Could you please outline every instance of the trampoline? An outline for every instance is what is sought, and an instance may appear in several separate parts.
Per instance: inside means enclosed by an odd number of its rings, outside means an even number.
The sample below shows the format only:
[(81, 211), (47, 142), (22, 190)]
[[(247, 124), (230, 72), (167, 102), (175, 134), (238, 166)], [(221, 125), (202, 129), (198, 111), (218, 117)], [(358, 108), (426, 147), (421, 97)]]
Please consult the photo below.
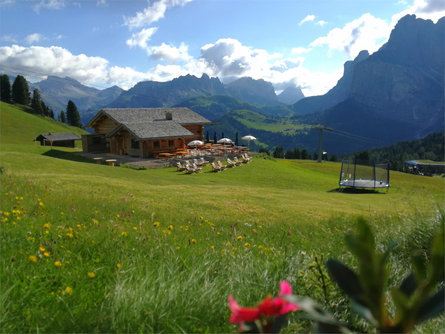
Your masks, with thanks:
[(389, 180), (389, 163), (379, 163), (379, 164), (356, 160), (352, 161), (342, 161), (339, 181), (340, 191), (343, 187), (369, 189), (376, 189), (385, 188), (388, 190), (390, 185)]

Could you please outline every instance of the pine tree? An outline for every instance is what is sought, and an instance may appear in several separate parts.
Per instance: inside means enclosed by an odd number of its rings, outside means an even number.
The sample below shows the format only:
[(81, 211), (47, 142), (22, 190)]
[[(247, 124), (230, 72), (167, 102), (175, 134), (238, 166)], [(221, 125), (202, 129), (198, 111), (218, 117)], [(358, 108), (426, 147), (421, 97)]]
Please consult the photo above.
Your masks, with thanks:
[(34, 89), (32, 98), (31, 102), (31, 106), (34, 114), (43, 115), (44, 115), (44, 110), (42, 106), (42, 103), (40, 93), (38, 89)]
[(6, 75), (2, 75), (0, 78), (0, 100), (7, 103), (11, 103), (11, 87), (9, 77)]
[(236, 132), (235, 137), (235, 146), (239, 146), (238, 132)]
[(76, 106), (74, 102), (70, 100), (69, 100), (67, 105), (66, 114), (67, 120), (69, 125), (78, 127), (82, 127), (82, 125), (80, 122), (80, 116)]
[(273, 152), (273, 157), (278, 158), (284, 158), (284, 151), (282, 147), (281, 146), (277, 146)]
[(66, 115), (64, 111), (62, 110), (59, 115), (59, 121), (65, 124), (67, 120), (66, 119)]
[(43, 111), (43, 115), (48, 116), (50, 116), (50, 109), (42, 100), (41, 102), (42, 109)]
[(55, 116), (54, 113), (54, 112), (50, 107), (49, 112), (49, 118), (50, 116), (53, 120)]
[(14, 81), (13, 85), (12, 86), (12, 99), (14, 103), (25, 105), (29, 105), (30, 98), (29, 87), (26, 80), (23, 76), (19, 75), (18, 75)]

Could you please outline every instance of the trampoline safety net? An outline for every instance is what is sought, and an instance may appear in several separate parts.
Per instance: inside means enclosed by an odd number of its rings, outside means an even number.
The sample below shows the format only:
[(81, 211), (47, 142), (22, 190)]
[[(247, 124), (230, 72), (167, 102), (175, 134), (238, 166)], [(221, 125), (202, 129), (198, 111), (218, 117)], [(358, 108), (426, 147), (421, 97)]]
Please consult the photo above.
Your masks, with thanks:
[(389, 188), (389, 163), (379, 163), (379, 164), (356, 160), (350, 161), (342, 161), (341, 172), (340, 170), (339, 187), (366, 188), (370, 188), (374, 189), (379, 188)]

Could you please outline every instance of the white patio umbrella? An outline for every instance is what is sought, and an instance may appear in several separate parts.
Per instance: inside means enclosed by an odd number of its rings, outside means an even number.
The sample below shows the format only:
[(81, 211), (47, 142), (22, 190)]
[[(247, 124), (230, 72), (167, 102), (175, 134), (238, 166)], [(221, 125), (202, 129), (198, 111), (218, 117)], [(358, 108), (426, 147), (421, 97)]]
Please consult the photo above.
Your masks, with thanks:
[(196, 147), (200, 145), (202, 145), (205, 143), (199, 140), (194, 140), (190, 142), (186, 145), (190, 147)]
[(225, 144), (229, 145), (227, 144), (232, 144), (232, 140), (228, 138), (221, 138), (221, 139), (217, 141), (217, 143), (227, 145)]
[(245, 140), (248, 142), (248, 147), (249, 149), (250, 141), (256, 140), (256, 137), (255, 137), (251, 135), (248, 135), (244, 136), (240, 139)]

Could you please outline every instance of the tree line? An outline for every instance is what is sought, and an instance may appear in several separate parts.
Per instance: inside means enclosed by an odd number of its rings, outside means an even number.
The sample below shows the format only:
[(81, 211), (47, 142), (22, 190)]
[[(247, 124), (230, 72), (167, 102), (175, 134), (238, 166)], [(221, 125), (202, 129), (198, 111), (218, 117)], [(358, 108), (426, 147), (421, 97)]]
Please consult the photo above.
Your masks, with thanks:
[[(40, 91), (37, 89), (32, 90), (32, 98), (26, 78), (18, 74), (11, 86), (9, 76), (5, 74), (0, 76), (0, 101), (7, 103), (11, 103), (30, 106), (31, 113), (38, 115), (49, 117), (55, 119), (54, 111), (45, 104), (41, 97)], [(83, 127), (80, 121), (80, 115), (74, 102), (69, 100), (65, 111), (62, 110), (58, 115), (58, 121), (73, 126), (82, 128)]]
[(405, 161), (410, 160), (426, 160), (440, 162), (445, 161), (445, 150), (444, 146), (445, 140), (445, 132), (431, 134), (422, 139), (403, 141), (386, 147), (373, 149), (366, 151), (362, 151), (354, 153), (346, 158), (355, 158), (366, 161), (371, 161), (379, 162), (388, 161), (392, 170), (407, 171)]

